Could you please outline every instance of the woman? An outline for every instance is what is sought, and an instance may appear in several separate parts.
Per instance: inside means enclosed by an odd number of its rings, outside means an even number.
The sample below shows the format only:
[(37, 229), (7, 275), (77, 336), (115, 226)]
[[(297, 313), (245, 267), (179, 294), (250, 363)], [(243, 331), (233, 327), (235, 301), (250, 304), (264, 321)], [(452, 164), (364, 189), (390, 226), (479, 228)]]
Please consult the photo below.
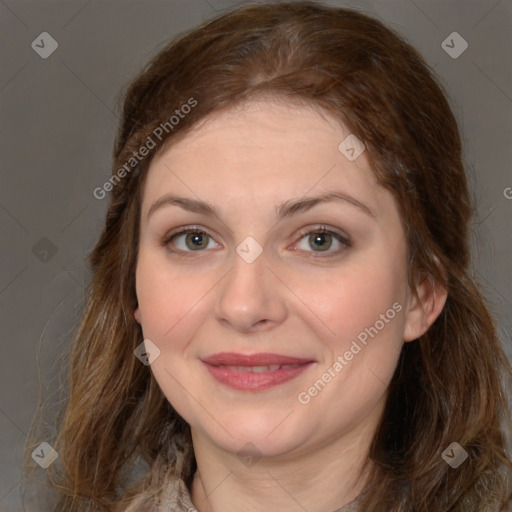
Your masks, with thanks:
[(512, 462), (506, 451), (505, 429), (509, 418), (503, 382), (512, 374), (488, 311), (469, 267), (468, 224), (472, 212), (461, 154), (460, 132), (442, 89), (420, 55), (400, 37), (378, 21), (353, 10), (298, 2), (238, 8), (170, 42), (129, 86), (115, 148), (112, 179), (101, 189), (112, 193), (105, 229), (90, 258), (94, 275), (87, 309), (74, 343), (71, 361), (70, 397), (55, 446), (60, 458), (49, 470), (62, 497), (58, 510), (188, 511), (271, 510), (425, 512), (505, 510), (511, 487)]

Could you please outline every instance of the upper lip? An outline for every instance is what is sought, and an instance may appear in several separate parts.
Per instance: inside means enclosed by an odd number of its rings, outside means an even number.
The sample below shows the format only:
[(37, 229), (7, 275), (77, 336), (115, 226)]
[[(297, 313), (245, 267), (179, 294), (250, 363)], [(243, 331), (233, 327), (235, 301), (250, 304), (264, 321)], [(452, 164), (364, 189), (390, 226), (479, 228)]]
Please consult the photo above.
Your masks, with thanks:
[(217, 366), (225, 365), (226, 366), (257, 366), (280, 365), (305, 364), (313, 362), (314, 360), (271, 353), (261, 353), (248, 355), (244, 354), (222, 352), (211, 355), (201, 359), (205, 363)]

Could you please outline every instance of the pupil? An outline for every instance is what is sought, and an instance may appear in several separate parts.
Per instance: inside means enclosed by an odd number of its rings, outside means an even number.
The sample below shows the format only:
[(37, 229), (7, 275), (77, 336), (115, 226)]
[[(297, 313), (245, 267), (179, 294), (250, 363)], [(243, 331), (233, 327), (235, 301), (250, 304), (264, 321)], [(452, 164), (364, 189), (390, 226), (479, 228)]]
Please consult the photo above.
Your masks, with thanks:
[(322, 244), (325, 243), (325, 239), (327, 238), (328, 242), (330, 242), (330, 235), (328, 234), (323, 233), (319, 234), (318, 233), (314, 235), (312, 235), (315, 246), (323, 251), (329, 249), (331, 244), (329, 243), (324, 247), (322, 247)]
[(205, 240), (201, 241), (204, 235), (203, 233), (194, 233), (188, 235), (187, 242), (191, 242), (192, 243), (187, 243), (187, 246), (191, 249), (195, 249), (202, 248), (205, 244)]

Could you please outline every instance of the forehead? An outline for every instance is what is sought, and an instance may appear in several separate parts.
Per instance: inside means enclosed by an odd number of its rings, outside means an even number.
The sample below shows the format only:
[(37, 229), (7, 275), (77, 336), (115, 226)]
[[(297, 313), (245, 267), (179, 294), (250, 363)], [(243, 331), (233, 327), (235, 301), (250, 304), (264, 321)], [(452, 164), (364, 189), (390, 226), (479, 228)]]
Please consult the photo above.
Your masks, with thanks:
[(329, 154), (338, 156), (338, 146), (350, 133), (343, 123), (318, 107), (275, 98), (259, 98), (239, 104), (234, 107), (215, 112), (202, 120), (181, 140), (170, 146), (174, 156), (192, 152), (196, 158), (198, 150), (222, 148), (222, 153), (227, 156), (240, 158), (260, 155), (277, 157), (276, 164), (294, 158), (299, 161), (299, 155), (308, 155), (308, 161), (321, 156), (327, 149)]
[(275, 204), (291, 196), (295, 197), (328, 192), (336, 188), (372, 203), (377, 212), (389, 193), (377, 184), (364, 150), (356, 159), (348, 159), (346, 149), (354, 143), (353, 136), (343, 123), (326, 112), (312, 106), (269, 99), (252, 100), (252, 101), (212, 114), (199, 123), (185, 136), (174, 143), (170, 140), (168, 147), (154, 158), (149, 168), (144, 190), (143, 215), (159, 196), (170, 191), (219, 201), (259, 199), (259, 203)]

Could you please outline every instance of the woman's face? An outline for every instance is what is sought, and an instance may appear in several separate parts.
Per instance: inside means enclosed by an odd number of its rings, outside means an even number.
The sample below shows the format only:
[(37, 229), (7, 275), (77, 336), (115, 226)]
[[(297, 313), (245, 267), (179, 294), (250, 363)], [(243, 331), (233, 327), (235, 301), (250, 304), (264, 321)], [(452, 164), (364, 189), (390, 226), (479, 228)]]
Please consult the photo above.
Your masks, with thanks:
[(403, 342), (422, 334), (412, 319), (413, 309), (407, 282), (406, 244), (396, 204), (389, 192), (377, 185), (366, 158), (350, 138), (338, 148), (350, 133), (332, 118), (309, 108), (261, 99), (215, 115), (152, 161), (144, 188), (140, 226), (141, 234), (136, 273), (137, 308), (135, 315), (145, 335), (161, 351), (150, 367), (166, 398), (191, 426), (195, 438), (233, 453), (250, 446), (261, 455), (291, 456), (374, 430), (378, 421)]

